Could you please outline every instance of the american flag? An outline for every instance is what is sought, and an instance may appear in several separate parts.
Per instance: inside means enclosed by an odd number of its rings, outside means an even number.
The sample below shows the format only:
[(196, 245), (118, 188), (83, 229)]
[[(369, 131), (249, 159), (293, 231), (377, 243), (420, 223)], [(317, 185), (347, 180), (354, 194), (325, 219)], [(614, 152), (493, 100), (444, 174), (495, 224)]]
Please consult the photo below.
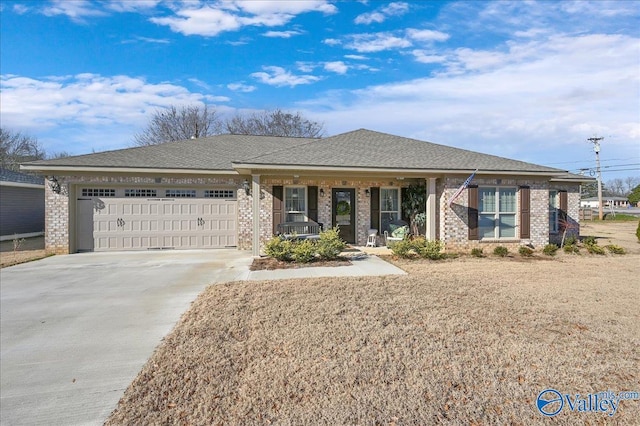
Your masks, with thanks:
[(475, 175), (478, 170), (477, 168), (465, 181), (460, 187), (454, 194), (449, 201), (449, 206), (451, 207), (453, 203), (464, 190), (468, 187)]

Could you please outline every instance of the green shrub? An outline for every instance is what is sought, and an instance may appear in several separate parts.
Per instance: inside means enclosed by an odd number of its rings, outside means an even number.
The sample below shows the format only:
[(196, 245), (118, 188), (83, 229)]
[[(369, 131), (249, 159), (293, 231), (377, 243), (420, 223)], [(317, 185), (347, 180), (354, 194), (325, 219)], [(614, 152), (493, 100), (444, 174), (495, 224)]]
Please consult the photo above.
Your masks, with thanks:
[(407, 239), (396, 242), (393, 246), (390, 247), (394, 255), (404, 258), (411, 258), (417, 255), (421, 257), (433, 260), (437, 260), (446, 257), (442, 252), (444, 245), (441, 241), (437, 240), (433, 241), (428, 241), (423, 237), (422, 237), (411, 240)]
[(317, 253), (322, 259), (333, 260), (337, 258), (347, 245), (339, 236), (339, 231), (337, 227), (334, 228), (320, 233), (320, 237), (316, 245)]
[(591, 254), (603, 255), (606, 253), (605, 252), (604, 248), (599, 246), (596, 244), (588, 244), (587, 246), (586, 244), (587, 251)]
[(278, 236), (275, 236), (266, 243), (265, 248), (265, 253), (269, 256), (281, 261), (288, 261), (292, 260), (293, 249), (293, 245), (292, 241), (284, 239)]
[(553, 244), (547, 244), (543, 249), (543, 253), (546, 255), (551, 256), (555, 256), (557, 251), (559, 247), (557, 245)]
[(638, 225), (636, 232), (636, 236), (638, 240), (639, 243), (640, 241), (640, 222), (639, 220)]
[(508, 250), (506, 247), (502, 246), (498, 246), (494, 248), (493, 253), (495, 255), (502, 257), (506, 257), (508, 254)]
[(423, 258), (434, 260), (438, 260), (445, 257), (443, 251), (444, 245), (440, 240), (428, 241), (424, 238), (414, 239), (413, 242), (414, 249), (417, 253), (417, 254)]
[(476, 248), (478, 247), (471, 249), (471, 255), (479, 258), (484, 257), (483, 250), (482, 248)]
[(303, 240), (297, 242), (293, 244), (292, 255), (293, 260), (299, 263), (309, 263), (315, 258), (316, 254), (316, 243), (311, 240)]
[(579, 252), (579, 247), (575, 244), (568, 244), (563, 247), (564, 252), (570, 254), (578, 254)]
[(578, 243), (578, 239), (576, 235), (574, 234), (570, 234), (572, 235), (567, 236), (564, 241), (565, 246), (570, 245), (576, 246)]
[(611, 253), (614, 254), (618, 254), (623, 255), (621, 254), (626, 254), (626, 252), (624, 248), (617, 245), (615, 245), (611, 244), (604, 247)]
[(596, 237), (592, 236), (589, 236), (585, 238), (582, 241), (584, 245), (588, 246), (593, 245), (597, 245), (597, 241)]
[(410, 258), (415, 254), (413, 241), (406, 239), (399, 241), (395, 242), (390, 248), (391, 248), (393, 254), (398, 256), (402, 258)]
[(532, 257), (534, 252), (530, 247), (525, 246), (521, 246), (519, 249), (519, 254), (524, 257)]

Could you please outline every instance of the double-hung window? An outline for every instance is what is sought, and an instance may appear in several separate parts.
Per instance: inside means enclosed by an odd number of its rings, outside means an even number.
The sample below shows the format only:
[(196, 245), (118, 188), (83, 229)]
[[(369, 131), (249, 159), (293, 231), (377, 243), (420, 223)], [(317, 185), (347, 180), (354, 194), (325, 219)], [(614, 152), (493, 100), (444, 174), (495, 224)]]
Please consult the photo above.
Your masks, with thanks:
[(478, 211), (479, 215), (479, 235), (481, 239), (491, 239), (516, 238), (516, 214), (517, 210), (516, 193), (517, 189), (510, 187), (480, 187), (478, 191), (479, 199)]
[(285, 218), (286, 222), (303, 222), (307, 220), (307, 204), (306, 200), (307, 198), (306, 187), (285, 187)]
[(399, 188), (381, 188), (380, 193), (380, 215), (381, 233), (385, 231), (390, 231), (389, 224), (400, 219), (400, 192)]
[(559, 208), (558, 191), (554, 190), (549, 190), (549, 233), (558, 233), (558, 212)]

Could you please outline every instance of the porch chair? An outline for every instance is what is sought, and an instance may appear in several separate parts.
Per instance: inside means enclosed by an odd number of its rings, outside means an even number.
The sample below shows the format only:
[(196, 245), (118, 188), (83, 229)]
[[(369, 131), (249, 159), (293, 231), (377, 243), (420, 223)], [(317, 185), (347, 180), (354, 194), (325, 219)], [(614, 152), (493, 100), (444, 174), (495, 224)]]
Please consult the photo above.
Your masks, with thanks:
[(391, 231), (391, 235), (387, 230), (384, 231), (385, 243), (388, 248), (397, 242), (404, 240), (408, 236), (410, 232), (408, 224), (404, 221), (396, 221), (389, 224), (389, 230)]
[(368, 229), (367, 233), (368, 237), (367, 238), (367, 242), (365, 247), (376, 247), (377, 245), (377, 238), (378, 230), (376, 229)]

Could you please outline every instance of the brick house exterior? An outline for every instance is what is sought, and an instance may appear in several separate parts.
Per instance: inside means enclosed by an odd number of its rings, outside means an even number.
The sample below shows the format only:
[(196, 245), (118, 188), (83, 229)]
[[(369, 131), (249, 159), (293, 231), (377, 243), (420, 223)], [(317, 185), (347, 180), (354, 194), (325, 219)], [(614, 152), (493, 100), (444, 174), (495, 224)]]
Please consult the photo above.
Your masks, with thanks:
[[(259, 255), (276, 228), (275, 205), (286, 206), (284, 216), (316, 221), (328, 228), (337, 225), (336, 197), (347, 197), (354, 216), (349, 221), (353, 244), (364, 246), (369, 228), (378, 229), (382, 235), (383, 217), (401, 219), (404, 215), (399, 207), (404, 189), (413, 184), (425, 185), (427, 192), (426, 238), (442, 240), (448, 250), (468, 250), (474, 247), (513, 246), (528, 245), (538, 248), (561, 237), (558, 223), (572, 223), (569, 232), (579, 232), (578, 214), (580, 184), (591, 179), (547, 167), (366, 130), (358, 130), (328, 138), (320, 139), (227, 135), (29, 163), (22, 168), (46, 175), (49, 183), (45, 189), (45, 244), (47, 252), (60, 254), (82, 251), (83, 243), (100, 250), (166, 248), (161, 245), (181, 248), (222, 247), (229, 244)], [(97, 238), (102, 231), (110, 242), (109, 232), (124, 238), (125, 244), (98, 245)], [(471, 184), (450, 206), (450, 198), (476, 168), (477, 172)], [(202, 244), (223, 228), (227, 238), (211, 245)], [(149, 222), (150, 213), (134, 218), (135, 209), (165, 215)], [(145, 243), (153, 233), (166, 234), (160, 243)], [(113, 216), (99, 216), (112, 207), (119, 212)], [(225, 221), (209, 220), (224, 212)], [(92, 203), (93, 208), (81, 209), (81, 203)], [(155, 230), (158, 223), (165, 228)], [(126, 245), (135, 240), (138, 245)]]

